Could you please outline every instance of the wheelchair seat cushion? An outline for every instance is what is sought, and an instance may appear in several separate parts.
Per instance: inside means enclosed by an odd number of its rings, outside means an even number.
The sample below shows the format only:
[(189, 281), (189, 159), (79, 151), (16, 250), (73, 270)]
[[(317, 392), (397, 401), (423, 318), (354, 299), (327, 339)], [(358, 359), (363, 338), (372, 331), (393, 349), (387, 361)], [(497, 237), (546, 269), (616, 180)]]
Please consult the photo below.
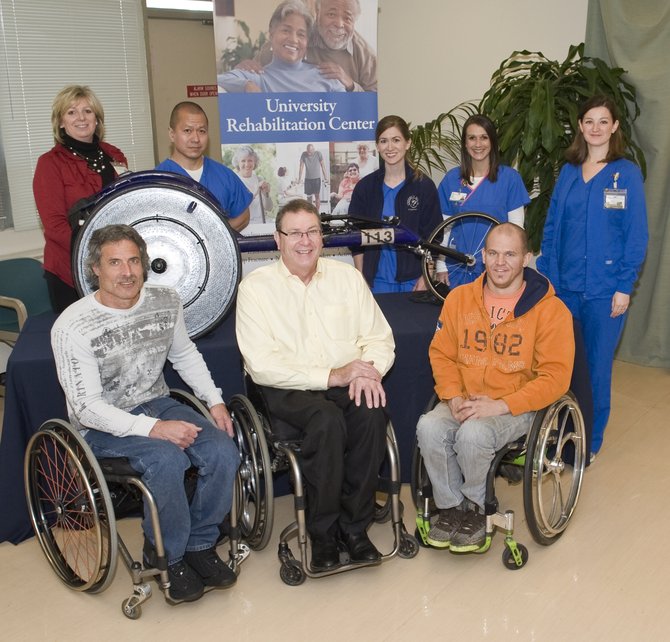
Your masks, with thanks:
[(287, 422), (274, 416), (269, 418), (271, 426), (271, 431), (274, 438), (279, 441), (288, 442), (297, 442), (302, 440), (302, 432), (296, 427), (294, 425)]
[(131, 477), (142, 477), (130, 464), (127, 458), (123, 457), (116, 457), (114, 458), (101, 458), (97, 460), (104, 475), (113, 475)]

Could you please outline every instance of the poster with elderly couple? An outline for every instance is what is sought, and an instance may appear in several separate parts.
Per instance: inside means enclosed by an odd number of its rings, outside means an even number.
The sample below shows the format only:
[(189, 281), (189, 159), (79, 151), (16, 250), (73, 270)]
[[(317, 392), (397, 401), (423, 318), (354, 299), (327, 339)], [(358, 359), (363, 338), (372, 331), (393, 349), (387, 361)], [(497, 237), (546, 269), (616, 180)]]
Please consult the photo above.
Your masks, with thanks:
[(373, 136), (377, 121), (377, 0), (263, 0), (245, 1), (217, 0), (214, 4), (214, 26), (222, 151), (223, 162), (234, 169), (254, 196), (248, 234), (267, 233), (274, 227), (274, 216), (281, 205), (292, 198), (306, 198), (316, 205), (320, 212), (346, 214), (353, 189), (360, 178), (379, 167)]

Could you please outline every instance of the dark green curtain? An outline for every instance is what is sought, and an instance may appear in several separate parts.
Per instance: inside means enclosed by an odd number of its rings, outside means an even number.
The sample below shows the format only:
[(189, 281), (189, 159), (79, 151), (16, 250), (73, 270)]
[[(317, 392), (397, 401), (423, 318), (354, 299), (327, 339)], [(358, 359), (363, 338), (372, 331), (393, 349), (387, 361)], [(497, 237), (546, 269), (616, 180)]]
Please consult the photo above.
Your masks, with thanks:
[(603, 58), (609, 65), (627, 70), (627, 79), (635, 86), (641, 114), (634, 124), (634, 136), (644, 152), (647, 164), (646, 192), (650, 240), (646, 261), (631, 306), (627, 323), (617, 357), (644, 365), (670, 368), (670, 226), (668, 222), (670, 211), (670, 3), (665, 0), (589, 0), (585, 47), (585, 55)]

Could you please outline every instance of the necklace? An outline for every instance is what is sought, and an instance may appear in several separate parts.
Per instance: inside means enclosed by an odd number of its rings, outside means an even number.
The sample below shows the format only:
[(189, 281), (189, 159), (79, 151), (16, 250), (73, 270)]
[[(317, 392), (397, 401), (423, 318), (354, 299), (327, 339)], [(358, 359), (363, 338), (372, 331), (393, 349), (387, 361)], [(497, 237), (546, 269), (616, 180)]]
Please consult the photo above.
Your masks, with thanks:
[(80, 152), (70, 145), (66, 145), (68, 150), (77, 157), (81, 158), (87, 162), (89, 168), (99, 174), (108, 167), (105, 165), (105, 155), (102, 149), (98, 147), (97, 151), (93, 149), (91, 155), (87, 155)]

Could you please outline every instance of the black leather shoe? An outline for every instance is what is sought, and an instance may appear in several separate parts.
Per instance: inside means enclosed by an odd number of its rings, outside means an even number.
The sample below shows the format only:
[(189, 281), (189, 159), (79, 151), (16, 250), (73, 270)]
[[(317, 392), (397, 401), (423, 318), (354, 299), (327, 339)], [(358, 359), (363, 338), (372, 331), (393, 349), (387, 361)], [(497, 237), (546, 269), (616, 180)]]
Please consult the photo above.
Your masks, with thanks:
[(381, 554), (371, 542), (366, 532), (354, 534), (350, 533), (344, 533), (342, 539), (349, 553), (350, 561), (353, 563), (376, 562), (381, 560)]
[(334, 538), (330, 538), (324, 539), (321, 538), (317, 539), (312, 539), (312, 546), (311, 569), (316, 572), (330, 570), (338, 566), (340, 562), (338, 546)]

